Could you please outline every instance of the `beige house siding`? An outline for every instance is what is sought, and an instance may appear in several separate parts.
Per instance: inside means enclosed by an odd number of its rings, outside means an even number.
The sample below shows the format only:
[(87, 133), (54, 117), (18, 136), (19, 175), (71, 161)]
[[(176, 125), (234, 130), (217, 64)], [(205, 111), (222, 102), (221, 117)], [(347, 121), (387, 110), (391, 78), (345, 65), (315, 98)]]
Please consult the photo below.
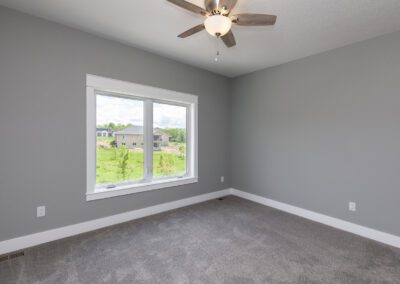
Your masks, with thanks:
[(160, 143), (161, 146), (167, 146), (169, 142), (169, 136), (162, 132), (156, 131), (155, 130), (153, 137), (154, 142), (156, 142)]
[(116, 144), (118, 148), (123, 147), (125, 147), (129, 149), (140, 148), (144, 147), (143, 146), (143, 135), (139, 134), (115, 134), (115, 138)]
[[(116, 144), (118, 148), (124, 147), (130, 149), (139, 148), (143, 148), (143, 143), (144, 143), (142, 134), (115, 134), (115, 138)], [(155, 132), (153, 137), (154, 141), (153, 148), (158, 149), (162, 146), (168, 146), (169, 140), (169, 135), (166, 134), (162, 132), (155, 131)]]

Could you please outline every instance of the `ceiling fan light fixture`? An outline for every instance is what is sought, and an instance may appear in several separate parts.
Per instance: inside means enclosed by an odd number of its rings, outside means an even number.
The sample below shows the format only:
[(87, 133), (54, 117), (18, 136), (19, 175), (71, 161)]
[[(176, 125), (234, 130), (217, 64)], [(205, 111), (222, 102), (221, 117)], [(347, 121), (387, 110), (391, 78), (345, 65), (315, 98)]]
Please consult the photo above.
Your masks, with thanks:
[(204, 8), (191, 3), (191, 0), (165, 0), (179, 7), (191, 12), (207, 17), (204, 22), (185, 31), (177, 36), (180, 38), (186, 38), (201, 31), (205, 30), (212, 36), (216, 37), (217, 41), (222, 40), (226, 47), (230, 48), (236, 45), (235, 37), (231, 29), (232, 25), (243, 26), (274, 26), (277, 18), (275, 15), (247, 13), (242, 13), (231, 15), (232, 10), (235, 6), (238, 0), (204, 0)]
[(212, 15), (207, 18), (204, 23), (205, 28), (210, 35), (215, 36), (219, 36), (217, 37), (223, 36), (227, 34), (231, 28), (232, 24), (231, 20), (227, 17), (222, 15)]

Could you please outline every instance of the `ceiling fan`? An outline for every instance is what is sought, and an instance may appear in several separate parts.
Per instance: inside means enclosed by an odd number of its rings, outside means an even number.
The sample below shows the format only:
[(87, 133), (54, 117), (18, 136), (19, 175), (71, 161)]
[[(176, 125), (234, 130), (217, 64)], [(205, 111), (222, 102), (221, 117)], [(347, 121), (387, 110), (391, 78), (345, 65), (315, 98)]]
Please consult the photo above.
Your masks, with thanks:
[(231, 12), (238, 0), (204, 0), (204, 8), (198, 6), (184, 0), (166, 0), (180, 7), (200, 15), (207, 17), (203, 23), (192, 28), (178, 35), (181, 38), (185, 38), (205, 29), (211, 35), (221, 39), (227, 47), (232, 47), (236, 45), (236, 41), (231, 29), (232, 25), (247, 26), (267, 26), (275, 24), (277, 17), (273, 15), (244, 13), (242, 14), (230, 15)]

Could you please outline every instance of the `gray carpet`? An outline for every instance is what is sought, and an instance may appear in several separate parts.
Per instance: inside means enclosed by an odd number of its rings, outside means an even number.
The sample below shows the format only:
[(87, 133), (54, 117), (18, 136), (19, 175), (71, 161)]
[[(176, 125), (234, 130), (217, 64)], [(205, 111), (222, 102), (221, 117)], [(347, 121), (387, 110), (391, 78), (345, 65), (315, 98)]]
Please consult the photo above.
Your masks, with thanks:
[(43, 245), (26, 250), (26, 256), (0, 263), (0, 283), (197, 283), (394, 283), (400, 283), (400, 250), (254, 203), (230, 196), (221, 201), (215, 200), (115, 226)]

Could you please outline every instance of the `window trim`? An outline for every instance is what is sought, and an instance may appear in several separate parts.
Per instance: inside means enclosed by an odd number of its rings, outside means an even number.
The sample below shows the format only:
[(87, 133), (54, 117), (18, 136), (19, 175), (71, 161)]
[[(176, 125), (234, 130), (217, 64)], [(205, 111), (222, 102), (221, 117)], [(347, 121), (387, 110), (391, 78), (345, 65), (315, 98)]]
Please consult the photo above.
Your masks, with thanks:
[[(198, 125), (197, 120), (198, 100), (197, 96), (159, 88), (87, 74), (86, 77), (86, 119), (87, 129), (86, 146), (87, 150), (86, 161), (87, 166), (86, 171), (87, 180), (86, 189), (86, 199), (87, 201), (153, 190), (198, 182)], [(182, 177), (173, 177), (146, 179), (140, 182), (121, 184), (113, 188), (96, 188), (96, 95), (99, 91), (111, 94), (116, 94), (132, 98), (140, 98), (144, 103), (144, 144), (152, 146), (153, 138), (153, 108), (151, 104), (155, 102), (177, 105), (183, 105), (187, 107), (187, 154), (187, 174)], [(153, 169), (152, 163), (153, 161), (153, 151), (145, 151), (144, 158), (148, 167), (144, 167), (144, 172), (148, 169)], [(145, 177), (150, 175), (144, 173)]]

